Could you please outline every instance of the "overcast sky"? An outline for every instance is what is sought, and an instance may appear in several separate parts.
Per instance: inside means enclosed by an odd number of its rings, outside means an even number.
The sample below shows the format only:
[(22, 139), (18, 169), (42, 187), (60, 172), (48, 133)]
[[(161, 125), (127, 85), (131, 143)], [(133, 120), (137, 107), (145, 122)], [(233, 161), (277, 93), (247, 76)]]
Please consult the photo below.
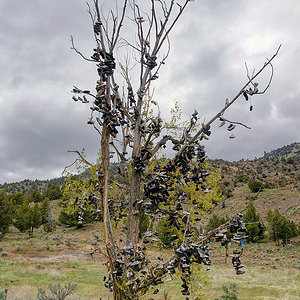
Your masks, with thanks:
[[(271, 57), (281, 43), (282, 47), (274, 63), (275, 71), (273, 82), (267, 93), (252, 98), (253, 111), (249, 112), (249, 104), (241, 97), (224, 116), (229, 119), (243, 122), (253, 129), (240, 128), (234, 129), (235, 139), (228, 139), (232, 132), (214, 125), (210, 140), (205, 143), (208, 157), (236, 160), (263, 156), (263, 151), (269, 151), (290, 143), (300, 141), (300, 18), (300, 0), (247, 0), (196, 0), (190, 3), (186, 12), (171, 35), (171, 54), (158, 80), (154, 82), (156, 89), (155, 100), (159, 102), (163, 115), (167, 118), (169, 109), (177, 100), (182, 108), (184, 117), (190, 116), (195, 108), (202, 117), (201, 121), (208, 120), (223, 107), (226, 98), (232, 98), (246, 82), (245, 61), (251, 69), (259, 69), (267, 57)], [(85, 0), (30, 0), (22, 1), (0, 0), (0, 183), (19, 181), (25, 179), (43, 179), (59, 177), (65, 166), (71, 163), (75, 157), (67, 150), (80, 150), (85, 146), (88, 159), (94, 160), (100, 143), (97, 133), (86, 123), (90, 112), (88, 105), (80, 105), (71, 100), (73, 85), (93, 90), (97, 78), (95, 65), (84, 61), (70, 49), (70, 36), (73, 35), (77, 46), (88, 56), (92, 55), (93, 39), (90, 20)], [(258, 82), (263, 88), (269, 70)], [(113, 6), (114, 1), (108, 0), (105, 7)]]

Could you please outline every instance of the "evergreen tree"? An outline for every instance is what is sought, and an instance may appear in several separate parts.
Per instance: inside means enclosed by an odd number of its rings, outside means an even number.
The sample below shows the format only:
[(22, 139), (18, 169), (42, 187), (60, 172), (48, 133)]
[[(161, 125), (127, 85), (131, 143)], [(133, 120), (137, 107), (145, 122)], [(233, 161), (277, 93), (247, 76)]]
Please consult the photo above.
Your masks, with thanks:
[(31, 209), (30, 227), (31, 232), (30, 234), (32, 238), (33, 234), (33, 229), (36, 228), (36, 229), (40, 227), (42, 223), (42, 218), (40, 206), (36, 203)]
[(12, 207), (11, 202), (9, 199), (9, 198), (4, 190), (0, 190), (0, 238), (4, 236), (8, 231), (9, 227), (11, 223), (12, 211)]
[(57, 185), (50, 186), (48, 189), (47, 188), (43, 194), (44, 197), (48, 197), (50, 200), (54, 200), (59, 199), (62, 197), (62, 192), (60, 188), (59, 184), (55, 184)]
[(95, 221), (95, 217), (94, 217), (90, 206), (86, 206), (86, 208), (84, 212), (84, 218), (82, 222), (79, 222), (80, 210), (79, 208), (75, 208), (75, 209), (70, 211), (66, 208), (62, 209), (59, 215), (59, 222), (66, 225), (75, 227), (80, 228), (85, 224), (91, 223), (91, 222)]
[(278, 209), (275, 209), (275, 212), (269, 211), (267, 216), (267, 220), (269, 224), (269, 233), (270, 237), (274, 242), (275, 240), (278, 246), (280, 238), (283, 242), (283, 245), (287, 243), (291, 237), (296, 237), (299, 233), (299, 231), (296, 224), (292, 221), (287, 219), (285, 216), (281, 215)]
[(33, 237), (33, 232), (34, 228), (39, 228), (42, 223), (41, 211), (39, 206), (37, 203), (32, 207), (31, 208), (28, 201), (24, 201), (24, 203), (19, 208), (16, 213), (15, 218), (14, 226), (21, 232), (25, 232), (28, 231), (30, 237)]
[(226, 221), (224, 217), (219, 217), (215, 214), (214, 213), (210, 219), (209, 218), (208, 225), (206, 227), (206, 232), (210, 232), (209, 231), (214, 229), (225, 223)]
[(42, 224), (45, 224), (47, 222), (47, 218), (50, 211), (50, 203), (49, 205), (50, 200), (47, 196), (46, 198), (44, 198), (41, 204), (41, 209), (40, 207), (41, 212)]
[(40, 192), (36, 189), (34, 189), (32, 193), (30, 195), (30, 201), (37, 203), (38, 203), (42, 202), (43, 198)]
[(178, 238), (179, 232), (175, 226), (171, 225), (169, 221), (168, 220), (164, 218), (159, 221), (156, 229), (158, 233), (158, 237), (162, 243), (166, 248), (170, 248), (172, 245), (172, 241), (174, 241), (174, 239), (172, 239), (172, 236), (176, 235)]
[(11, 202), (14, 205), (22, 205), (22, 204), (24, 201), (26, 197), (25, 196), (25, 195), (19, 192), (16, 193), (11, 195), (10, 196), (9, 198)]
[(251, 191), (251, 192), (255, 193), (259, 191), (259, 190), (263, 188), (263, 184), (259, 181), (254, 180), (250, 179), (248, 182), (248, 186)]
[(254, 224), (247, 224), (246, 226), (248, 233), (249, 239), (252, 243), (258, 240), (263, 238), (264, 228), (264, 226), (262, 222), (259, 214), (256, 214), (256, 210), (252, 202), (251, 204), (243, 217), (243, 221), (246, 223), (256, 223)]

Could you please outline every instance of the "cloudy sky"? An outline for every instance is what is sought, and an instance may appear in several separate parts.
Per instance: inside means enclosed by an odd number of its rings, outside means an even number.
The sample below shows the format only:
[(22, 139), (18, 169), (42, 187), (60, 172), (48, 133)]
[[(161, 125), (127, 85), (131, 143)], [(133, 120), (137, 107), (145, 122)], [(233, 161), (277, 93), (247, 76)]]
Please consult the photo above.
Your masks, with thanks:
[[(228, 119), (243, 122), (253, 129), (237, 128), (234, 132), (236, 139), (229, 139), (230, 133), (216, 124), (213, 128), (211, 139), (205, 143), (209, 157), (236, 160), (263, 156), (263, 151), (269, 151), (287, 144), (300, 141), (300, 37), (300, 0), (247, 0), (196, 0), (191, 2), (186, 12), (171, 35), (171, 54), (157, 81), (155, 98), (160, 104), (163, 115), (167, 118), (169, 109), (176, 100), (182, 108), (184, 117), (190, 116), (195, 108), (202, 117), (201, 121), (207, 121), (223, 106), (226, 98), (232, 98), (246, 82), (245, 61), (251, 69), (259, 69), (267, 57), (271, 57), (281, 43), (282, 47), (274, 63), (275, 71), (273, 82), (267, 93), (252, 98), (253, 111), (249, 112), (249, 104), (241, 97), (224, 116)], [(84, 61), (70, 49), (70, 36), (73, 35), (78, 48), (89, 57), (92, 53), (93, 43), (91, 24), (85, 0), (32, 0), (22, 1), (0, 0), (0, 183), (17, 181), (25, 179), (46, 179), (60, 176), (63, 168), (76, 158), (67, 150), (80, 150), (85, 147), (88, 159), (94, 160), (99, 144), (97, 133), (86, 124), (90, 111), (88, 105), (80, 105), (71, 100), (72, 96), (71, 90), (73, 85), (92, 90), (97, 79), (95, 66)], [(269, 74), (268, 70), (259, 80), (259, 87), (263, 87)], [(114, 5), (115, 1), (108, 0), (106, 6)], [(132, 33), (124, 28), (127, 35)]]

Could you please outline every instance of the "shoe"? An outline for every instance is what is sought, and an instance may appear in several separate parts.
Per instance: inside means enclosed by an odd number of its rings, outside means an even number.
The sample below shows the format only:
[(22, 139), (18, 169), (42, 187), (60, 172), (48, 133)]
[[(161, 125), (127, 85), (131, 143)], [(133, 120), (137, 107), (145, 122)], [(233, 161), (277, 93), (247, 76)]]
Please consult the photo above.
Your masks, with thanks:
[(156, 289), (153, 293), (153, 294), (157, 294), (159, 291), (159, 289)]
[(181, 291), (182, 295), (190, 295), (190, 292), (187, 290), (183, 290)]
[(234, 124), (230, 124), (227, 129), (228, 131), (232, 131), (235, 127), (235, 125)]
[(243, 95), (246, 101), (248, 101), (248, 96), (246, 91), (243, 91)]
[(87, 123), (87, 124), (92, 125), (95, 123), (92, 118), (90, 118)]
[(221, 121), (221, 124), (220, 122), (219, 127), (221, 127), (225, 125), (227, 123), (225, 121)]

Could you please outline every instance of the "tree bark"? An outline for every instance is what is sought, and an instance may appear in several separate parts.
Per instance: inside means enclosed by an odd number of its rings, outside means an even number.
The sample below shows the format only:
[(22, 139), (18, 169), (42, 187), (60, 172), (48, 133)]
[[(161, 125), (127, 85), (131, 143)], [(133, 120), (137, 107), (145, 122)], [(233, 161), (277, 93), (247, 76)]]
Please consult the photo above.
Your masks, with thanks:
[(102, 133), (101, 148), (102, 160), (101, 171), (101, 175), (100, 186), (102, 187), (101, 194), (102, 205), (103, 219), (105, 230), (105, 236), (107, 252), (108, 253), (110, 266), (113, 266), (113, 262), (116, 255), (114, 238), (111, 223), (108, 202), (108, 179), (109, 157), (109, 146), (110, 134), (109, 129), (106, 124), (104, 124)]
[(130, 194), (128, 206), (128, 224), (127, 241), (127, 245), (132, 243), (134, 247), (138, 243), (139, 233), (139, 229), (141, 213), (140, 207), (136, 204), (136, 200), (141, 197), (141, 184), (142, 172), (137, 170), (136, 169), (137, 165), (136, 164), (136, 158), (140, 157), (141, 139), (141, 133), (139, 128), (141, 123), (141, 115), (143, 95), (139, 95), (137, 106), (138, 115), (136, 117), (135, 127), (134, 134), (134, 145), (132, 153), (132, 168), (131, 177)]

